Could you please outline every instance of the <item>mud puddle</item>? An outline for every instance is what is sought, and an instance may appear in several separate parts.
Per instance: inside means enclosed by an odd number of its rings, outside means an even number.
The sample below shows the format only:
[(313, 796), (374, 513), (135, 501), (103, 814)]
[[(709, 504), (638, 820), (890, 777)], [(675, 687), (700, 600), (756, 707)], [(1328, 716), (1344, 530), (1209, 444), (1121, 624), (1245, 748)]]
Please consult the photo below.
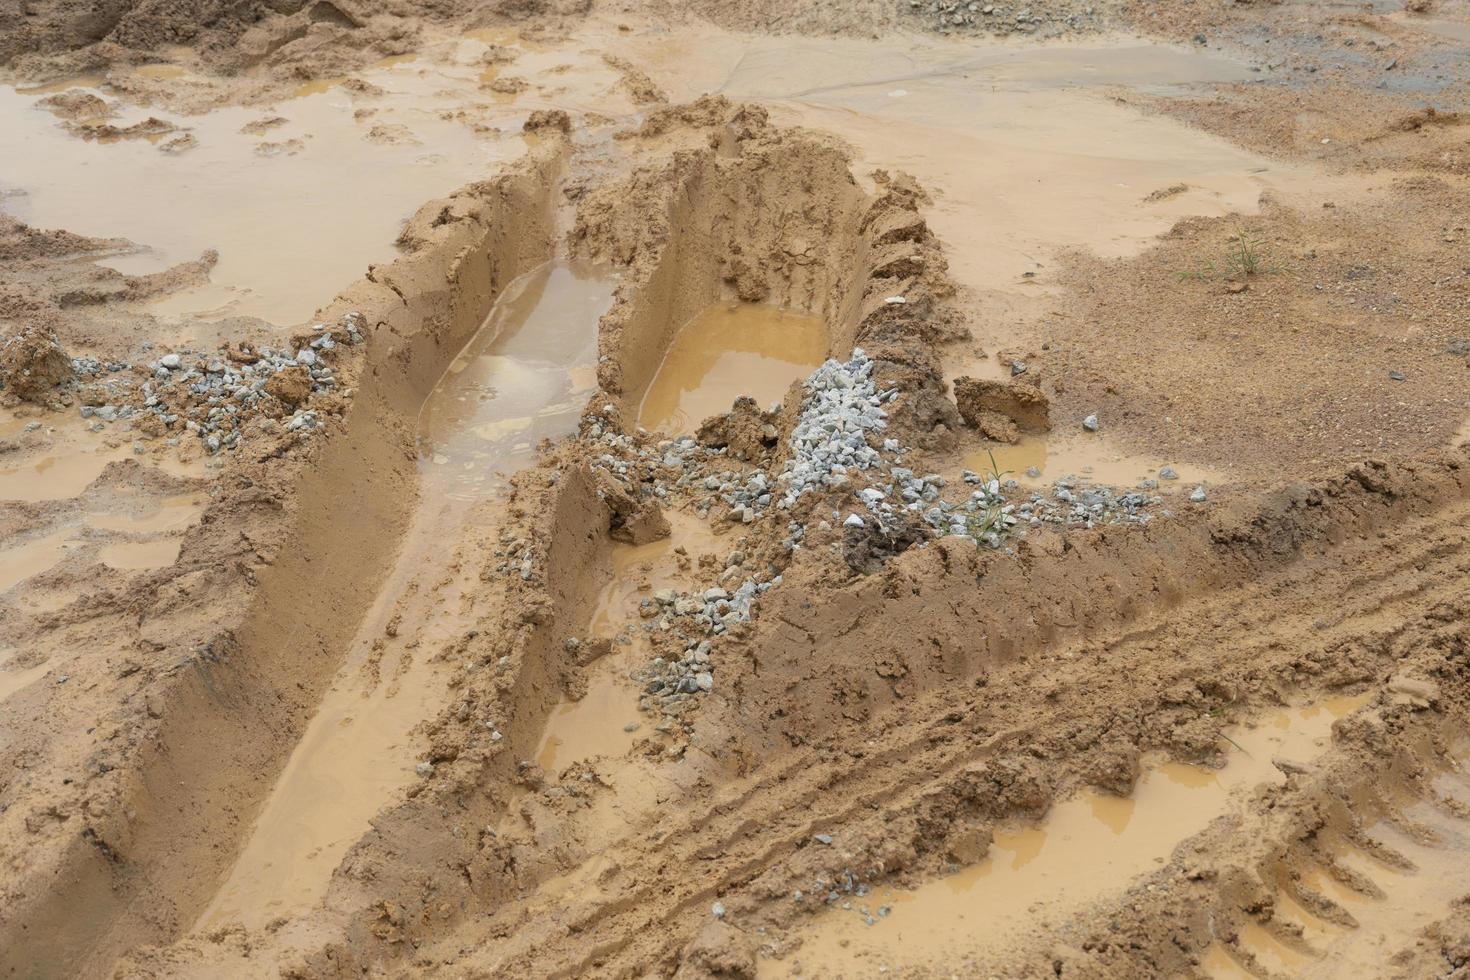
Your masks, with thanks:
[(1470, 45), (1470, 22), (1418, 15), (1402, 11), (1389, 15), (1389, 19), (1403, 25), (1435, 36), (1445, 40)]
[[(992, 444), (965, 456), (965, 468), (986, 476), (997, 471), (1003, 480), (1014, 479), (1024, 486), (1049, 485), (1064, 477), (1074, 477), (1096, 484), (1127, 488), (1153, 481), (1159, 493), (1170, 494), (1203, 485), (1212, 486), (1226, 482), (1221, 472), (1190, 464), (1170, 463), (1144, 455), (1123, 453), (1101, 436), (1066, 438), (1051, 435), (1025, 435), (1015, 444)], [(1160, 474), (1166, 471), (1173, 474), (1172, 478)]]
[[(1221, 56), (1149, 43), (1012, 45), (980, 41), (894, 45), (846, 39), (715, 37), (648, 45), (642, 51), (657, 79), (681, 98), (708, 89), (772, 103), (778, 119), (827, 129), (847, 139), (859, 153), (855, 173), (881, 167), (912, 173), (937, 199), (925, 216), (945, 243), (952, 272), (961, 283), (979, 288), (1017, 288), (1060, 248), (1085, 246), (1103, 255), (1128, 255), (1183, 215), (1255, 211), (1260, 191), (1301, 175), (1295, 170), (1163, 118), (1149, 117), (1104, 98), (1110, 85), (1145, 91), (1251, 78), (1248, 65)], [(1184, 188), (1162, 200), (1145, 201), (1152, 192), (1184, 183)]]
[[(159, 314), (216, 317), (248, 314), (283, 326), (304, 323), (323, 300), (358, 277), (366, 264), (391, 258), (401, 223), (424, 202), (483, 175), (522, 152), (524, 144), (438, 116), (446, 101), (394, 87), (395, 73), (381, 69), (364, 77), (386, 91), (380, 96), (358, 97), (337, 89), (262, 108), (227, 107), (192, 116), (124, 105), (111, 122), (120, 127), (155, 116), (178, 129), (157, 139), (85, 140), (66, 131), (56, 117), (35, 103), (56, 86), (21, 91), (0, 85), (0, 129), (12, 135), (1, 188), (5, 209), (31, 225), (100, 237), (125, 237), (143, 247), (133, 254), (105, 258), (104, 263), (128, 275), (157, 272), (215, 249), (220, 255), (207, 284), (184, 289), (150, 304)], [(113, 101), (111, 92), (88, 77), (73, 86)], [(166, 141), (186, 134), (193, 142), (177, 152), (160, 151)], [(359, 121), (353, 115), (360, 108), (371, 113)]]
[(910, 891), (881, 886), (864, 895), (840, 895), (804, 935), (801, 948), (783, 961), (762, 961), (761, 976), (871, 975), (921, 964), (955, 964), (1017, 946), (1017, 940), (1056, 925), (1093, 904), (1122, 893), (1135, 880), (1165, 863), (1175, 847), (1241, 802), (1246, 791), (1263, 782), (1285, 780), (1271, 759), (1281, 757), (1304, 763), (1328, 748), (1332, 723), (1361, 705), (1363, 698), (1343, 698), (1308, 707), (1269, 712), (1250, 729), (1230, 732), (1230, 742), (1221, 744), (1229, 762), (1221, 771), (1169, 762), (1146, 771), (1130, 797), (1122, 798), (1090, 790), (1054, 806), (1041, 825), (996, 830), (990, 854), (974, 865)]
[(822, 318), (762, 304), (736, 303), (710, 307), (681, 328), (670, 345), (639, 406), (638, 420), (646, 428), (674, 434), (691, 433), (707, 417), (728, 412), (736, 397), (749, 394), (763, 409), (782, 400), (791, 384), (804, 378), (827, 357), (829, 342), (826, 326)]
[(508, 285), (476, 336), (453, 362), (422, 408), (419, 502), (401, 552), (359, 630), (338, 673), (261, 810), (241, 856), (195, 927), (206, 928), (236, 921), (252, 927), (317, 906), (347, 849), (370, 829), (370, 820), (425, 771), (413, 731), (441, 708), (446, 693), (435, 655), (476, 622), (480, 570), (493, 547), (488, 520), (476, 519), (477, 507), (493, 495), (496, 478), (526, 463), (540, 438), (561, 436), (574, 429), (593, 378), (597, 318), (610, 304), (613, 281), (593, 270), (561, 262), (547, 264)]
[(508, 474), (532, 462), (535, 446), (544, 438), (556, 438), (573, 431), (589, 394), (596, 388), (597, 320), (610, 308), (616, 281), (608, 269), (560, 260), (544, 266), (510, 284), (473, 340), (455, 359), (424, 408), (420, 420), (420, 459), (431, 479), (444, 482), (447, 495), (465, 500), (481, 497)]
[(182, 530), (194, 523), (202, 512), (206, 498), (204, 494), (188, 493), (166, 497), (159, 501), (156, 507), (141, 513), (121, 511), (110, 511), (89, 513), (86, 519), (89, 525), (98, 529), (135, 534), (161, 533)]
[[(1232, 977), (1284, 976), (1326, 980), (1338, 976), (1388, 976), (1405, 937), (1416, 935), (1427, 925), (1445, 916), (1466, 891), (1465, 863), (1470, 855), (1470, 820), (1450, 815), (1443, 807), (1421, 799), (1405, 807), (1400, 817), (1376, 820), (1363, 828), (1365, 836), (1410, 860), (1411, 869), (1390, 864), (1334, 834), (1323, 834), (1321, 843), (1333, 863), (1366, 879), (1382, 893), (1371, 896), (1346, 885), (1321, 864), (1311, 864), (1301, 872), (1300, 886), (1333, 901), (1346, 910), (1358, 923), (1350, 927), (1319, 918), (1291, 896), (1289, 882), (1276, 900), (1276, 917), (1285, 924), (1303, 927), (1302, 940), (1283, 935), (1251, 921), (1241, 928), (1237, 942), (1246, 957), (1236, 957), (1223, 943), (1212, 946), (1204, 964), (1206, 975), (1219, 980)], [(1470, 797), (1470, 781), (1461, 770), (1435, 776), (1430, 794), (1463, 802)]]
[(74, 528), (64, 528), (19, 544), (12, 545), (0, 551), (0, 594), (22, 582), (53, 567), (65, 557), (69, 549), (77, 546), (72, 541)]

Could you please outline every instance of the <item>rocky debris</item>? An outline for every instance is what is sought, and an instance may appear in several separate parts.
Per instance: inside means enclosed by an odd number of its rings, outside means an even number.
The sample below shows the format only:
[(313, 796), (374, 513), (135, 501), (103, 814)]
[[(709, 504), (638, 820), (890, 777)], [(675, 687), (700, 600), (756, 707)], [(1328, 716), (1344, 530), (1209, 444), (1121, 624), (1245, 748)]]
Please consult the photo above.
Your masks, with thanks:
[(640, 106), (666, 104), (669, 99), (649, 76), (626, 59), (610, 54), (604, 54), (603, 59), (606, 64), (618, 72), (622, 77), (620, 85), (628, 94), (633, 103)]
[(0, 340), (0, 385), (7, 400), (13, 399), (43, 404), (51, 401), (57, 387), (70, 380), (73, 375), (72, 359), (66, 354), (54, 330), (32, 323), (6, 333)]
[(1019, 428), (1011, 418), (999, 412), (984, 410), (978, 413), (973, 425), (985, 438), (1007, 444), (1014, 444), (1020, 441), (1021, 434)]
[(143, 120), (124, 127), (120, 127), (111, 123), (89, 119), (78, 121), (67, 121), (62, 124), (71, 133), (87, 140), (100, 140), (108, 142), (141, 138), (152, 138), (175, 132), (180, 128), (165, 120), (151, 116)]
[(1011, 421), (1019, 431), (1036, 432), (1050, 431), (1048, 397), (1035, 384), (1014, 380), (989, 380), (961, 377), (954, 381), (955, 400), (962, 418), (972, 427), (983, 430), (989, 420), (988, 413), (998, 414)]
[[(766, 461), (780, 412), (763, 412), (749, 399), (742, 399), (729, 414), (706, 421), (697, 440), (689, 437), (649, 444), (644, 432), (638, 438), (619, 432), (618, 410), (611, 404), (590, 408), (582, 421), (581, 438), (600, 447), (588, 456), (602, 483), (597, 492), (613, 512), (612, 523), (630, 541), (645, 521), (651, 534), (663, 534), (661, 506), (677, 494), (690, 499), (699, 517), (747, 526), (779, 513), (786, 522), (780, 554), (790, 555), (803, 547), (809, 522), (816, 521), (855, 573), (872, 573), (894, 555), (939, 537), (960, 535), (988, 548), (1001, 549), (1016, 532), (1043, 526), (1082, 530), (1103, 524), (1145, 524), (1162, 498), (1140, 490), (1117, 491), (1066, 475), (1049, 490), (1017, 501), (1018, 482), (965, 471), (963, 497), (938, 474), (918, 474), (902, 463), (910, 450), (888, 435), (885, 405), (896, 397), (896, 389), (879, 390), (874, 378), (875, 362), (859, 347), (846, 362), (827, 360), (803, 382), (804, 397), (786, 442), (786, 460), (774, 478), (766, 465), (741, 466), (731, 451), (741, 438), (760, 431), (761, 458)], [(736, 552), (715, 585), (703, 591), (662, 590), (641, 603), (639, 628), (680, 653), (660, 655), (633, 676), (643, 685), (640, 708), (674, 718), (700, 695), (713, 689), (717, 670), (711, 654), (720, 637), (750, 618), (759, 596), (781, 583), (780, 565), (773, 562), (757, 575), (746, 566), (744, 552)], [(536, 573), (532, 549), (508, 546), (496, 571), (529, 580)], [(1024, 394), (1011, 400), (1038, 409)]]
[[(897, 397), (897, 389), (878, 392), (873, 377), (874, 363), (861, 348), (855, 348), (846, 364), (830, 359), (814, 371), (805, 383), (807, 397), (788, 443), (792, 453), (776, 482), (781, 489), (780, 507), (790, 509), (806, 493), (843, 482), (849, 472), (860, 472), (878, 466), (882, 457), (869, 443), (869, 435), (878, 436), (886, 427), (886, 414), (881, 406)], [(761, 474), (749, 481), (759, 493), (754, 502), (764, 509), (772, 498)], [(898, 451), (898, 443), (892, 442), (892, 451)]]
[(1085, 430), (1089, 432), (1099, 432), (1100, 424), (1097, 414), (1090, 414), (1083, 419), (1082, 425)]
[[(212, 352), (170, 351), (143, 365), (79, 359), (69, 364), (80, 381), (81, 413), (99, 428), (104, 424), (129, 419), (143, 435), (159, 437), (178, 432), (193, 433), (210, 455), (239, 446), (246, 422), (253, 419), (278, 420), (285, 432), (306, 432), (320, 428), (323, 413), (302, 407), (314, 396), (341, 397), (336, 374), (327, 357), (341, 345), (361, 343), (362, 315), (350, 312), (330, 331), (325, 324), (315, 324), (315, 336), (293, 349), (228, 347)], [(340, 411), (340, 400), (326, 407)], [(139, 372), (147, 372), (141, 384), (136, 379)]]
[(1074, 32), (1099, 30), (1104, 26), (1096, 5), (1072, 2), (1040, 5), (1025, 3), (994, 3), (987, 0), (908, 0), (907, 8), (910, 14), (923, 20), (928, 28), (942, 34), (963, 34), (1020, 35), (1052, 37)]
[(94, 94), (81, 90), (68, 90), (51, 95), (39, 100), (36, 104), (46, 109), (59, 118), (65, 120), (73, 121), (106, 119), (114, 113), (114, 106)]
[(529, 82), (524, 78), (517, 76), (501, 76), (492, 80), (483, 87), (492, 93), (506, 95), (517, 95), (529, 89)]

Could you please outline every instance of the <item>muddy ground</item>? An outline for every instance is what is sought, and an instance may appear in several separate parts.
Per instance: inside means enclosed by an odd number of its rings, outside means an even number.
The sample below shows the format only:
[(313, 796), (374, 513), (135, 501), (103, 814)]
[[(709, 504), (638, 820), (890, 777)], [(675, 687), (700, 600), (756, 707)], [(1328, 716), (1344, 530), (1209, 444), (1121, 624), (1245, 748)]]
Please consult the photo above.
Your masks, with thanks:
[(1463, 3), (649, 3), (35, 2), (0, 4), (0, 718), (0, 971), (6, 976), (1449, 977), (1470, 965), (1470, 191), (1470, 8)]

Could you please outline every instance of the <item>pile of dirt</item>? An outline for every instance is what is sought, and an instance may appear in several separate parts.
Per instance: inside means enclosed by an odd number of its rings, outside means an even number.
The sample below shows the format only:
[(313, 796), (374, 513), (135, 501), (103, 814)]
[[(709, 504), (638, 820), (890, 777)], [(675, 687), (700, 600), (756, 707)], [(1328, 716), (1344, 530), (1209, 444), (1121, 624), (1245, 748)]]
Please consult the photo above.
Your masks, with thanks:
[(0, 390), (4, 393), (0, 397), (12, 402), (20, 400), (46, 404), (55, 400), (57, 388), (72, 378), (72, 363), (54, 331), (37, 325), (27, 325), (0, 335)]

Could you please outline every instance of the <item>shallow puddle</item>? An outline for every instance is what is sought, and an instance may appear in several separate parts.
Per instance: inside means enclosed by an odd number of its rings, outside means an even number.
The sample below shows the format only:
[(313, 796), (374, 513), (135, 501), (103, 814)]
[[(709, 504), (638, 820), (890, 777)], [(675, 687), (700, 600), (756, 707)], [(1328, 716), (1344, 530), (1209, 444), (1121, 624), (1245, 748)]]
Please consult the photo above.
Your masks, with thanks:
[(1416, 15), (1404, 12), (1389, 15), (1391, 19), (1401, 24), (1450, 41), (1460, 42), (1470, 46), (1470, 21), (1462, 21)]
[(65, 528), (38, 538), (0, 550), (0, 594), (25, 580), (48, 570), (60, 562), (66, 556), (75, 528)]
[(639, 658), (616, 651), (591, 668), (586, 692), (580, 700), (560, 703), (552, 712), (534, 756), (536, 763), (548, 773), (557, 773), (569, 766), (598, 756), (619, 757), (633, 746), (645, 721), (638, 711), (638, 689), (628, 675), (629, 670), (644, 665)]
[(0, 499), (32, 502), (73, 498), (78, 495), (101, 474), (109, 462), (126, 457), (128, 450), (88, 449), (74, 445), (57, 447), (57, 451), (0, 469)]
[[(965, 468), (985, 476), (998, 472), (1003, 480), (1014, 479), (1024, 486), (1050, 485), (1060, 478), (1072, 476), (1097, 484), (1123, 488), (1137, 487), (1144, 480), (1155, 480), (1161, 493), (1188, 491), (1201, 484), (1216, 485), (1224, 482), (1224, 476), (1216, 471), (1190, 464), (1170, 463), (1160, 459), (1122, 453), (1101, 436), (1063, 438), (1051, 435), (1024, 435), (1016, 445), (994, 444), (969, 454), (965, 459)], [(1173, 470), (1174, 479), (1160, 478), (1160, 470)]]
[[(381, 98), (358, 98), (344, 91), (321, 92), (273, 107), (229, 107), (189, 116), (129, 106), (111, 121), (123, 127), (152, 115), (173, 123), (197, 142), (183, 152), (169, 153), (147, 140), (86, 141), (69, 133), (36, 100), (56, 87), (23, 90), (0, 86), (0, 130), (11, 134), (0, 190), (21, 193), (4, 197), (4, 208), (32, 225), (99, 237), (126, 237), (145, 250), (103, 261), (128, 275), (155, 272), (215, 249), (220, 254), (208, 284), (189, 288), (151, 304), (158, 313), (201, 316), (252, 315), (283, 325), (301, 324), (336, 292), (359, 278), (366, 264), (391, 258), (401, 223), (423, 203), (484, 174), (523, 151), (519, 141), (476, 135), (468, 126), (430, 111), (454, 102), (395, 87), (395, 75), (383, 70), (366, 76), (389, 91)], [(275, 115), (287, 120), (259, 136), (240, 131), (248, 124)], [(355, 121), (353, 111), (365, 107), (376, 110), (368, 119)], [(84, 79), (98, 95), (115, 98), (92, 79)]]
[(95, 512), (88, 515), (86, 519), (88, 524), (97, 529), (141, 534), (182, 530), (196, 522), (204, 507), (206, 495), (198, 493), (192, 493), (165, 497), (154, 510), (140, 514), (120, 511), (114, 512)]
[(121, 570), (137, 570), (169, 567), (177, 560), (183, 539), (175, 537), (143, 542), (123, 542), (104, 546), (99, 551), (98, 560), (109, 567)]
[(1221, 745), (1230, 761), (1219, 771), (1169, 762), (1146, 771), (1128, 799), (1089, 790), (1054, 806), (1040, 825), (997, 829), (990, 853), (976, 864), (911, 891), (882, 886), (862, 897), (842, 895), (837, 905), (823, 912), (803, 938), (803, 947), (783, 961), (762, 961), (761, 976), (794, 976), (800, 963), (802, 976), (870, 975), (882, 968), (927, 964), (956, 964), (966, 957), (999, 950), (1021, 935), (1043, 930), (1086, 906), (1122, 893), (1131, 883), (1165, 863), (1177, 845), (1238, 804), (1247, 790), (1263, 782), (1285, 780), (1270, 760), (1275, 756), (1306, 762), (1327, 748), (1332, 723), (1362, 704), (1363, 698), (1344, 698), (1314, 706), (1268, 712), (1254, 727), (1229, 733), (1232, 741)]
[(557, 438), (575, 430), (589, 394), (596, 388), (597, 321), (610, 307), (616, 280), (607, 270), (558, 260), (510, 283), (478, 334), (455, 359), (423, 409), (420, 420), (420, 454), (428, 471), (426, 478), (443, 483), (450, 497), (481, 497), (505, 475), (532, 462), (535, 447), (543, 438)]
[(641, 426), (674, 434), (692, 432), (705, 418), (727, 412), (740, 395), (751, 395), (763, 409), (782, 400), (791, 384), (805, 377), (827, 357), (829, 340), (822, 318), (762, 304), (736, 303), (706, 309), (678, 331), (643, 397), (637, 417)]

